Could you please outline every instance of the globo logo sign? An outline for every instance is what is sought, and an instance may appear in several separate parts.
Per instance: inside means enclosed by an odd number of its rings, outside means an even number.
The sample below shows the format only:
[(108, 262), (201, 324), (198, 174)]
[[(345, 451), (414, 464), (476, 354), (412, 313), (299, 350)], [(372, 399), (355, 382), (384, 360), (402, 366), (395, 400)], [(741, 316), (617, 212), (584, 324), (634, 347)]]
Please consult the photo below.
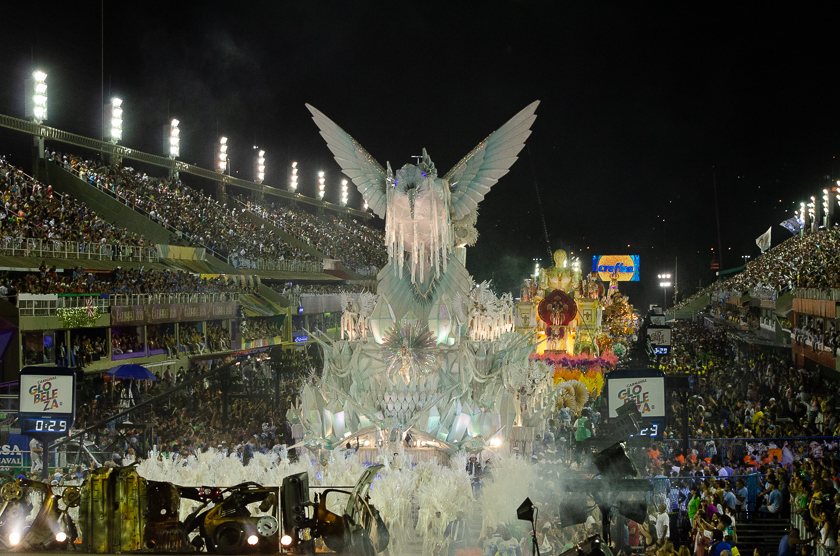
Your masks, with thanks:
[(638, 265), (639, 255), (607, 255), (605, 256), (593, 256), (593, 271), (598, 273), (601, 280), (606, 281), (610, 281), (613, 275), (617, 274), (617, 281), (639, 281)]

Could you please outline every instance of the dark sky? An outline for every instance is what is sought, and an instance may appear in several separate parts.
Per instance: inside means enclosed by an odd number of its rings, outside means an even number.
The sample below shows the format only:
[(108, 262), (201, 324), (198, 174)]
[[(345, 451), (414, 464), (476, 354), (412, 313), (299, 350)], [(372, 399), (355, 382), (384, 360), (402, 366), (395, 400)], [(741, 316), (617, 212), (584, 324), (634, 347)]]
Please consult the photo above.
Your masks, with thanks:
[[(678, 256), (681, 294), (711, 281), (711, 248), (717, 248), (713, 172), (717, 181), (724, 268), (740, 265), (742, 255), (758, 255), (754, 239), (773, 225), (774, 245), (789, 235), (778, 223), (791, 216), (794, 206), (836, 177), (840, 89), (837, 74), (838, 37), (830, 16), (818, 6), (741, 3), (410, 2), (109, 2), (105, 3), (104, 89), (125, 99), (125, 145), (161, 154), (161, 127), (174, 116), (182, 121), (182, 160), (210, 167), (217, 136), (229, 136), (233, 171), (252, 179), (253, 144), (267, 150), (267, 184), (286, 187), (288, 163), (299, 161), (303, 194), (315, 194), (317, 170), (327, 171), (328, 200), (338, 201), (339, 171), (303, 104), (312, 103), (354, 136), (379, 161), (399, 168), (426, 147), (442, 174), (486, 136), (534, 99), (542, 100), (528, 148), (480, 206), (478, 245), (468, 252), (468, 267), (477, 279), (495, 278), (501, 289), (513, 289), (537, 256), (549, 263), (539, 210), (544, 210), (552, 250), (563, 247), (591, 261), (591, 254), (641, 254), (642, 283), (625, 286), (638, 308), (662, 299), (656, 273), (673, 271)], [(100, 2), (37, 2), (6, 5), (0, 55), (0, 113), (23, 116), (23, 80), (36, 66), (49, 74), (51, 126), (90, 136), (99, 136), (101, 95)], [(26, 168), (28, 138), (0, 130), (0, 149)], [(353, 190), (349, 203), (360, 206), (360, 195)], [(535, 182), (539, 184), (542, 206), (536, 201)]]

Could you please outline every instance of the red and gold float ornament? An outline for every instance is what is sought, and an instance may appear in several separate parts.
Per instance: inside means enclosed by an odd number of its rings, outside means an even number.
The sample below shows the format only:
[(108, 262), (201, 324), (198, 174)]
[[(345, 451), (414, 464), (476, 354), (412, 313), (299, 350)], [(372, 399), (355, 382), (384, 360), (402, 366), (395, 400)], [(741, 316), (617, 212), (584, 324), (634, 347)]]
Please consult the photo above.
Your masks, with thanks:
[(541, 301), (538, 307), (538, 312), (540, 319), (550, 325), (566, 326), (574, 319), (577, 314), (577, 307), (575, 301), (567, 294), (559, 290), (554, 290)]

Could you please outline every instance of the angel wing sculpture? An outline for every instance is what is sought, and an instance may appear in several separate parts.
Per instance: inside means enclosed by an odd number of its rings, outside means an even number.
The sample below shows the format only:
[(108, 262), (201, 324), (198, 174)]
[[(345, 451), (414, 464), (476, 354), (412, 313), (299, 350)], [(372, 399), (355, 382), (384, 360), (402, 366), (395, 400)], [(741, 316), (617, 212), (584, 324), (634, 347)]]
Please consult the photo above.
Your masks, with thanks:
[[(539, 101), (535, 101), (490, 135), (441, 178), (425, 148), (419, 164), (406, 164), (394, 173), (388, 162), (384, 168), (346, 132), (314, 107), (306, 105), (333, 155), (345, 174), (356, 186), (374, 213), (386, 220), (386, 246), (389, 258), (387, 269), (398, 282), (408, 282), (418, 302), (430, 306), (437, 286), (455, 261), (450, 258), (455, 248), (473, 244), (478, 236), (475, 227), (478, 205), (496, 182), (508, 172), (530, 133)], [(395, 296), (387, 292), (388, 299), (395, 305)], [(457, 288), (450, 288), (452, 296)]]

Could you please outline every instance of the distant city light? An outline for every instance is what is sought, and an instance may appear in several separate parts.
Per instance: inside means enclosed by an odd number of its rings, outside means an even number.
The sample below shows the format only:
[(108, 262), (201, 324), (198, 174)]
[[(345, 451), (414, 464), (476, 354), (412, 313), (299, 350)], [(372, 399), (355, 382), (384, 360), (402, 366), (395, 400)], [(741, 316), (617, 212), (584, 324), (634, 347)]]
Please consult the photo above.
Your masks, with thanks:
[(297, 161), (292, 162), (291, 170), (290, 183), (290, 188), (292, 192), (296, 192), (298, 185), (298, 176)]
[(325, 193), (325, 172), (321, 171), (317, 173), (319, 178), (318, 183), (318, 196), (319, 200), (323, 200)]

